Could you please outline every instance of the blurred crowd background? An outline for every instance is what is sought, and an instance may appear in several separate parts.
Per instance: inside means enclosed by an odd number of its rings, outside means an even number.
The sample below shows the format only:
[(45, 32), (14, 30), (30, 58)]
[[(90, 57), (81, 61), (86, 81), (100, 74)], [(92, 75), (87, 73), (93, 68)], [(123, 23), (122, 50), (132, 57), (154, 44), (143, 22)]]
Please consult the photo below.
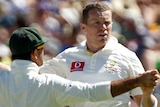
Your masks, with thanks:
[[(62, 51), (67, 48), (75, 45), (79, 43), (85, 39), (85, 35), (80, 31), (79, 24), (81, 20), (81, 13), (83, 8), (87, 3), (94, 2), (102, 1), (103, 0), (4, 0), (0, 0), (0, 62), (10, 65), (11, 61), (11, 55), (10, 51), (8, 47), (8, 41), (13, 30), (19, 27), (26, 26), (30, 26), (34, 27), (39, 30), (42, 35), (50, 38), (50, 41), (46, 44), (45, 49), (45, 61), (55, 56)], [(160, 0), (104, 0), (103, 2), (108, 4), (111, 8), (113, 12), (113, 36), (118, 38), (120, 43), (124, 45), (129, 49), (133, 51), (137, 54), (145, 68), (146, 69), (156, 68), (160, 69)]]

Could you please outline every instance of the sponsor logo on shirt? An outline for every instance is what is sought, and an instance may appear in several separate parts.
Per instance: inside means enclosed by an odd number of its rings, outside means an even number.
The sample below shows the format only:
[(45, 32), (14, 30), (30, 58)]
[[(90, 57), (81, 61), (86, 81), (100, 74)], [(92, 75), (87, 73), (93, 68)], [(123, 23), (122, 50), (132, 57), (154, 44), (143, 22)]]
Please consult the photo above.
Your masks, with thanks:
[(106, 65), (105, 63), (105, 68), (108, 69), (112, 70), (113, 71), (120, 71), (120, 69), (121, 69), (119, 64), (117, 62), (113, 61), (107, 61)]
[(83, 67), (84, 69), (85, 62), (84, 62), (74, 61), (76, 62), (72, 62), (71, 67), (71, 72), (78, 71), (83, 71)]

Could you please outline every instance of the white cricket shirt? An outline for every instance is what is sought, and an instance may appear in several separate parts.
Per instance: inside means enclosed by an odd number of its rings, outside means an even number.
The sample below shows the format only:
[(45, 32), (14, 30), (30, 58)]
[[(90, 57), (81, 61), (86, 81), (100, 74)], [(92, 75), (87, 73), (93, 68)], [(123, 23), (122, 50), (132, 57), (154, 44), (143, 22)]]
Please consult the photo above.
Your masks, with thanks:
[(73, 82), (60, 77), (54, 74), (38, 74), (39, 70), (39, 68), (34, 62), (23, 60), (14, 60), (11, 67), (11, 72), (5, 71), (0, 71), (0, 107), (64, 107), (64, 105), (76, 104), (77, 103), (86, 101), (90, 100), (91, 101), (98, 101), (106, 99), (112, 99), (112, 97), (110, 91), (110, 82), (104, 82), (91, 85), (78, 82)]
[[(91, 56), (87, 50), (86, 43), (86, 41), (82, 42), (82, 43), (75, 47), (69, 48), (64, 51), (61, 53), (55, 58), (46, 62), (42, 68), (41, 68), (43, 72), (51, 73), (55, 73), (58, 75), (62, 76), (71, 80), (82, 81), (80, 82), (90, 83), (94, 83), (98, 82), (107, 81), (118, 80), (130, 77), (135, 77), (144, 72), (144, 69), (140, 61), (134, 52), (131, 51), (122, 45), (118, 43), (117, 39), (113, 37), (112, 36), (106, 44), (104, 48), (97, 52), (92, 55)], [(112, 99), (99, 102), (87, 102), (71, 106), (69, 107), (129, 107), (130, 105), (130, 96), (141, 95), (142, 93), (141, 89), (139, 88), (135, 88), (135, 89), (120, 95)]]

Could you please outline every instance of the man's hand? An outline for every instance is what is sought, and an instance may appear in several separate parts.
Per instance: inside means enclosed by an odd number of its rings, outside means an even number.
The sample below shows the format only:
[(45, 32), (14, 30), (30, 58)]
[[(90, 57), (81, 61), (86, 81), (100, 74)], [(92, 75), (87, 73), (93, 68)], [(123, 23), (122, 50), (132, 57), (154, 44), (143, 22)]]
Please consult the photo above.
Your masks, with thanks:
[(142, 90), (146, 90), (146, 87), (154, 88), (155, 85), (156, 87), (158, 80), (159, 78), (160, 80), (160, 76), (159, 73), (157, 69), (153, 69), (149, 70), (144, 73), (139, 75), (139, 77), (137, 77), (138, 81), (140, 84), (139, 84), (142, 89)]
[[(146, 71), (145, 73), (141, 75), (142, 76), (143, 75), (144, 76), (143, 78), (145, 77), (146, 79), (144, 79), (146, 81), (146, 85), (144, 84), (141, 86), (141, 88), (143, 92), (143, 95), (142, 95), (142, 104), (144, 107), (150, 107), (153, 106), (153, 104), (154, 104), (155, 100), (154, 96), (152, 95), (154, 88), (157, 84), (158, 83), (158, 79), (160, 78), (160, 76), (158, 72), (158, 70), (154, 69)], [(145, 77), (146, 75), (147, 77)], [(148, 79), (148, 81), (146, 79)], [(147, 76), (148, 75), (148, 76)], [(150, 83), (151, 82), (151, 83)]]

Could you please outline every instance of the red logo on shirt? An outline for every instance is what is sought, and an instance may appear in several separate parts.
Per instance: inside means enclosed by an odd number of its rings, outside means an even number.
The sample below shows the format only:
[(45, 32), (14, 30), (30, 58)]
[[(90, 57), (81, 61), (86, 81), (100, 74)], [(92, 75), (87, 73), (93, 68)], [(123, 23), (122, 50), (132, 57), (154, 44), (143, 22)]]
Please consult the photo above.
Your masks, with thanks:
[(71, 68), (71, 72), (78, 71), (83, 71), (84, 66), (85, 62), (81, 62), (77, 61), (76, 62), (72, 62)]

